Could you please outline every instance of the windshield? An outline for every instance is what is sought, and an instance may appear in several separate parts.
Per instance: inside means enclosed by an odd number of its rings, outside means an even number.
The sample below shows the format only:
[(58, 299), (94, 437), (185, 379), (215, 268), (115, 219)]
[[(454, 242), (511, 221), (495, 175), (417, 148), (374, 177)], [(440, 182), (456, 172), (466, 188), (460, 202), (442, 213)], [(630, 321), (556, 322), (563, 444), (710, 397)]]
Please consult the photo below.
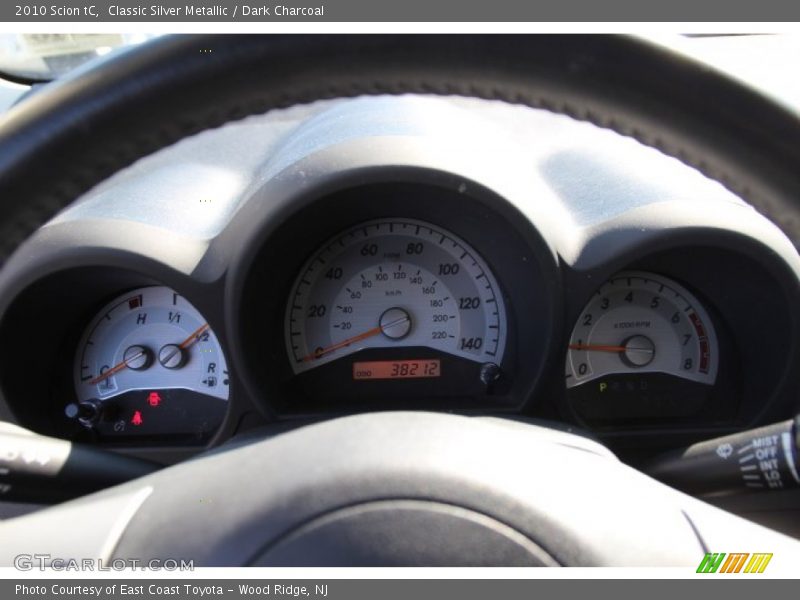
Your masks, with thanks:
[(10, 77), (30, 81), (49, 81), (62, 75), (90, 60), (108, 53), (115, 48), (140, 43), (155, 36), (151, 34), (138, 33), (130, 34), (81, 34), (77, 33), (59, 34), (21, 33), (17, 34), (0, 34), (0, 71)]

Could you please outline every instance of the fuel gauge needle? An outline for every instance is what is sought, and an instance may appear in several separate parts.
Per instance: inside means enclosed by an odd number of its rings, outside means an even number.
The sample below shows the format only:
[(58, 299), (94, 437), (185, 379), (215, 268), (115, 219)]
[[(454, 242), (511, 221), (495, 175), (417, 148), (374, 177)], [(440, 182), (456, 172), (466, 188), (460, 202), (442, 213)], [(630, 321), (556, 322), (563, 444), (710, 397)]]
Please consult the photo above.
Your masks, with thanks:
[(184, 350), (190, 346), (197, 341), (200, 337), (209, 327), (208, 323), (204, 323), (188, 337), (184, 341), (179, 344), (179, 349)]
[[(202, 325), (178, 345), (173, 345), (169, 344), (163, 347), (159, 353), (159, 362), (164, 366), (168, 368), (177, 368), (178, 365), (182, 366), (186, 359), (184, 351), (196, 342), (200, 337), (210, 326), (206, 323)], [(177, 365), (170, 366), (170, 362), (177, 354), (181, 354)], [(165, 349), (168, 352), (164, 353)]]

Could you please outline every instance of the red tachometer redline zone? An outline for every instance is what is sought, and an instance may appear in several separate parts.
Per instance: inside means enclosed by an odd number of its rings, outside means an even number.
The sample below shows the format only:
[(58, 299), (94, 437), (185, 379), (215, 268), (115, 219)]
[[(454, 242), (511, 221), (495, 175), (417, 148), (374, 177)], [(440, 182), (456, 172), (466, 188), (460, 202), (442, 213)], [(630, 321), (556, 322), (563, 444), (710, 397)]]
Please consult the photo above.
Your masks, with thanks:
[(422, 360), (374, 361), (353, 362), (353, 380), (390, 379), (433, 378), (441, 376), (440, 360), (436, 359)]
[(700, 347), (700, 352), (699, 371), (702, 373), (708, 373), (710, 358), (710, 347), (704, 326), (699, 316), (693, 312), (689, 316), (691, 322), (697, 334)]

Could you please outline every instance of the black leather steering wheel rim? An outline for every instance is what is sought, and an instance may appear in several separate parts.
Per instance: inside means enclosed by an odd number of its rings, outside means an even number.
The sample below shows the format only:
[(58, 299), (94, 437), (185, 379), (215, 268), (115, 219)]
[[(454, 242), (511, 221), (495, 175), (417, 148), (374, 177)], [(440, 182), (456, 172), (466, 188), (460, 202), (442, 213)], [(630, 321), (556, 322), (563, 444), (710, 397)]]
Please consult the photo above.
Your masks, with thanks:
[(633, 37), (598, 35), (273, 35), (165, 36), (56, 81), (8, 113), (0, 128), (0, 265), (38, 227), (84, 192), (133, 161), (189, 135), (252, 114), (327, 98), (377, 94), (422, 93), (481, 97), (543, 108), (610, 128), (664, 151), (718, 180), (774, 221), (800, 246), (800, 120), (796, 114), (767, 97), (674, 50)]
[(0, 565), (11, 566), (18, 556), (47, 555), (52, 559), (98, 557), (108, 564), (117, 559), (149, 565), (151, 560), (191, 560), (197, 566), (679, 566), (694, 570), (703, 554), (746, 541), (747, 547), (766, 548), (787, 560), (798, 553), (798, 541), (725, 512), (672, 489), (623, 464), (598, 443), (576, 435), (524, 422), (419, 412), (378, 412), (333, 419), (263, 439), (241, 440), (163, 470), (75, 500), (0, 523)]

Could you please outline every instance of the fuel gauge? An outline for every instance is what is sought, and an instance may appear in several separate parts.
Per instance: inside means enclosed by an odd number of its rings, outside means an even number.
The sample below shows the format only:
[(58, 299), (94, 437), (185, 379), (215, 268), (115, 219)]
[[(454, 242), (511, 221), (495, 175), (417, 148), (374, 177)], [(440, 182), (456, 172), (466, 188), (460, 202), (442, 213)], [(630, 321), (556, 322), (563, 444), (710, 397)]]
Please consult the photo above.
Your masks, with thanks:
[(65, 415), (104, 437), (186, 435), (202, 438), (215, 430), (224, 416), (229, 396), (228, 370), (221, 346), (205, 319), (186, 299), (167, 287), (155, 286), (133, 290), (117, 298), (101, 309), (90, 323), (80, 342), (74, 365), (74, 379), (77, 401), (65, 406)]

